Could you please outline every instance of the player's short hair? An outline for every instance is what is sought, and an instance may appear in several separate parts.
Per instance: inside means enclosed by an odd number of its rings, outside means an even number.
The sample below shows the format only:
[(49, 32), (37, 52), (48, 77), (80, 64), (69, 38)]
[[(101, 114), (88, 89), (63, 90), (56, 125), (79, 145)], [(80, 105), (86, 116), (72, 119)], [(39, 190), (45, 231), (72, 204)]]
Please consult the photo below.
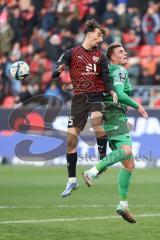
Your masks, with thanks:
[(85, 35), (90, 32), (94, 32), (96, 28), (100, 29), (101, 32), (104, 36), (105, 32), (105, 31), (101, 25), (97, 22), (96, 21), (95, 19), (91, 19), (91, 20), (86, 21), (84, 28), (84, 31)]
[(106, 55), (109, 60), (111, 60), (111, 57), (115, 48), (120, 47), (122, 47), (122, 44), (119, 42), (115, 42), (111, 44), (110, 44), (107, 49)]

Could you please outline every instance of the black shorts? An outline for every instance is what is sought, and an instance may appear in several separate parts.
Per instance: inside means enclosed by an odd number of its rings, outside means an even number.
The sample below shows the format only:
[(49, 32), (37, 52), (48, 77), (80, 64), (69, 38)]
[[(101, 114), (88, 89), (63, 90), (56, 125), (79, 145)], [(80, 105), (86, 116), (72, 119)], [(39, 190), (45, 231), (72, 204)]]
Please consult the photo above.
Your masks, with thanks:
[(75, 127), (77, 127), (81, 129), (82, 130), (84, 128), (88, 118), (88, 114), (92, 112), (99, 111), (99, 112), (103, 111), (103, 106), (104, 96), (105, 96), (104, 92), (100, 92), (98, 93), (80, 94), (73, 96), (71, 106), (71, 113), (68, 122), (68, 128)]

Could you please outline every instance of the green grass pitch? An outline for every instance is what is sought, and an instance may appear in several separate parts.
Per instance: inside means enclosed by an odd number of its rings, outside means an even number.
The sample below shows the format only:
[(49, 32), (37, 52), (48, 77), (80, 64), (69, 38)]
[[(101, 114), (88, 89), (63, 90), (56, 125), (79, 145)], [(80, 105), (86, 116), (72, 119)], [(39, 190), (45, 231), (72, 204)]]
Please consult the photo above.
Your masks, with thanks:
[(1, 166), (0, 169), (0, 240), (107, 240), (126, 240), (130, 239), (145, 240), (160, 240), (160, 169), (143, 169), (145, 170), (136, 169), (132, 181), (129, 197), (130, 208), (137, 220), (137, 224), (130, 224), (121, 219), (115, 212), (116, 206), (118, 202), (117, 185), (117, 178), (119, 169), (110, 168), (105, 174), (95, 181), (93, 187), (89, 188), (84, 184), (80, 174), (87, 167), (78, 167), (78, 177), (80, 185), (79, 189), (73, 192), (70, 198), (62, 199), (59, 194), (64, 190), (66, 179), (66, 167), (35, 168), (31, 167), (23, 167)]

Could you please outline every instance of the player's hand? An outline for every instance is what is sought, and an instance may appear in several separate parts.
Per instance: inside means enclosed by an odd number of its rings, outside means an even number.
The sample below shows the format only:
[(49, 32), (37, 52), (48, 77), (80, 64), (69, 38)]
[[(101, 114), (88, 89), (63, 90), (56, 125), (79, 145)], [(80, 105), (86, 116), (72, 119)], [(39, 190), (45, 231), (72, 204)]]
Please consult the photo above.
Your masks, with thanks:
[(63, 64), (59, 66), (57, 70), (59, 73), (63, 72), (66, 68), (66, 66), (67, 65)]
[(118, 98), (116, 93), (114, 91), (110, 91), (110, 95), (111, 94), (113, 98), (113, 102), (116, 103), (118, 102)]
[(137, 109), (140, 114), (146, 119), (148, 119), (148, 114), (145, 110), (142, 105), (139, 105), (138, 109)]

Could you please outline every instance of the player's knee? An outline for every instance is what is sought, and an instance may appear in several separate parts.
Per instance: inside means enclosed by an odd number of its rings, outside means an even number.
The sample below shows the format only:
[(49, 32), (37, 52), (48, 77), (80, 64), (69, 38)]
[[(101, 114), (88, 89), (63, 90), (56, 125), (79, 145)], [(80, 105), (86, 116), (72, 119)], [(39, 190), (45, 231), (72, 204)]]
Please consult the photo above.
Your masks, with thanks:
[(128, 156), (132, 154), (132, 147), (127, 145), (123, 145), (122, 148), (125, 152), (126, 156)]
[(134, 162), (133, 160), (127, 160), (123, 162), (123, 164), (126, 170), (127, 170), (131, 172), (133, 171), (135, 167)]
[(97, 127), (93, 127), (93, 129), (95, 133), (97, 138), (102, 138), (106, 136), (106, 134), (104, 130), (101, 126), (95, 126)]

